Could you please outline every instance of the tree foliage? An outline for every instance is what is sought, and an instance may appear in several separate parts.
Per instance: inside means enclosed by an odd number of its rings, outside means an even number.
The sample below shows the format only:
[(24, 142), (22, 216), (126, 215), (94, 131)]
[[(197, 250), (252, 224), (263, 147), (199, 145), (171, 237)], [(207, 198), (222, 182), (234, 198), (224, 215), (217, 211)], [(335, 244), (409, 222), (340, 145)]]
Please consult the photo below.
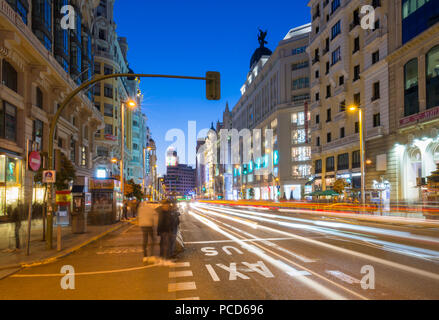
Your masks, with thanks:
[(128, 198), (135, 198), (139, 201), (141, 201), (145, 196), (142, 190), (142, 186), (138, 184), (135, 183), (134, 180), (130, 179), (125, 185), (125, 196)]
[(345, 190), (346, 184), (344, 180), (340, 179), (338, 179), (334, 184), (333, 189), (336, 193), (341, 194), (343, 194), (344, 190)]

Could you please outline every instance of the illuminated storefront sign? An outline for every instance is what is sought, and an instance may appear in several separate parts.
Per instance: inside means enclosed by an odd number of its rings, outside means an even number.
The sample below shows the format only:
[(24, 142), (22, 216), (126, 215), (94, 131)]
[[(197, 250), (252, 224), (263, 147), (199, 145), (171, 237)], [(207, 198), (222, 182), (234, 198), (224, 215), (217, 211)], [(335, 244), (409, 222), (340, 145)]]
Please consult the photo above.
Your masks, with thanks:
[(275, 166), (279, 164), (279, 151), (277, 150), (276, 149), (273, 153), (273, 163)]

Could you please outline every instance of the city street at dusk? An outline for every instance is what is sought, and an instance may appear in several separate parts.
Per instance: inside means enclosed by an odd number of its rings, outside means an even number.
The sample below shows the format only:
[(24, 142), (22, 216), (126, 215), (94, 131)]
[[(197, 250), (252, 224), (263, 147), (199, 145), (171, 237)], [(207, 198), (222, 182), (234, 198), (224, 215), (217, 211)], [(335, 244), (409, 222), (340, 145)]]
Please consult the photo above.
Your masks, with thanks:
[[(340, 219), (316, 214), (282, 212), (251, 207), (233, 207), (199, 203), (192, 204), (182, 219), (182, 234), (185, 241), (185, 250), (171, 266), (142, 265), (141, 233), (137, 226), (130, 225), (53, 264), (25, 269), (0, 282), (0, 299), (129, 299), (140, 300), (151, 299), (164, 300), (185, 299), (218, 300), (257, 300), (384, 299), (437, 299), (439, 278), (438, 223), (430, 226), (417, 226), (394, 223), (390, 224), (367, 223), (352, 219)], [(76, 290), (66, 292), (60, 287), (61, 269), (65, 265), (74, 266), (76, 274)], [(363, 284), (374, 288), (363, 289), (361, 282), (366, 273), (361, 269), (366, 266), (372, 266), (375, 276), (373, 282), (366, 280)]]
[[(146, 311), (141, 317), (168, 319), (274, 319), (277, 311), (289, 318), (305, 312), (306, 316), (342, 314), (387, 317), (371, 307), (383, 303), (385, 311), (424, 310), (429, 301), (439, 301), (439, 0), (360, 0), (254, 1), (36, 0), (0, 0), (0, 301), (102, 300), (109, 305), (93, 308), (101, 319), (116, 309)], [(108, 301), (135, 301), (143, 306), (126, 308)], [(85, 312), (80, 305), (69, 310)], [(18, 306), (33, 314), (37, 310)], [(346, 312), (349, 304), (355, 313)]]

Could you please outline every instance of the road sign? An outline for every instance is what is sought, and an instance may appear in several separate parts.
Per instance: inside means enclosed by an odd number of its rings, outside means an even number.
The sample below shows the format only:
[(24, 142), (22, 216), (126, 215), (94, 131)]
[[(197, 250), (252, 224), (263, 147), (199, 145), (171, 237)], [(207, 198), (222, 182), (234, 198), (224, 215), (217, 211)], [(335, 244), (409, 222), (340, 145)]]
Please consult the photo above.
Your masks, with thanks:
[(29, 167), (32, 171), (36, 172), (40, 169), (42, 161), (41, 156), (39, 152), (33, 151), (34, 152), (30, 152), (28, 157)]
[(44, 171), (43, 174), (43, 183), (47, 183), (52, 184), (56, 182), (56, 171)]

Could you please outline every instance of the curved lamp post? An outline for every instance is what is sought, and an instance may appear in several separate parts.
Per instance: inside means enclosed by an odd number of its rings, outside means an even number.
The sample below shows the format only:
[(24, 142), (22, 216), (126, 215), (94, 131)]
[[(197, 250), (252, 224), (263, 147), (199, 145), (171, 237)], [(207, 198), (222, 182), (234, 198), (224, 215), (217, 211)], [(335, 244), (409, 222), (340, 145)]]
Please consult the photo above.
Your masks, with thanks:
[[(120, 78), (124, 77), (129, 78), (160, 78), (177, 79), (200, 80), (206, 81), (206, 88), (207, 98), (210, 100), (220, 100), (220, 77), (219, 73), (213, 72), (207, 72), (205, 77), (191, 77), (185, 76), (165, 75), (143, 74), (124, 73), (103, 75), (98, 76), (93, 79), (82, 84), (68, 95), (60, 105), (50, 124), (48, 156), (49, 166), (49, 170), (53, 170), (54, 166), (53, 160), (54, 148), (54, 141), (55, 129), (61, 114), (69, 103), (72, 101), (75, 96), (92, 85), (99, 82), (107, 79)], [(47, 218), (47, 231), (46, 244), (48, 249), (52, 249), (53, 225), (53, 212), (54, 210), (52, 185), (50, 183), (49, 188), (49, 198), (50, 196)]]

